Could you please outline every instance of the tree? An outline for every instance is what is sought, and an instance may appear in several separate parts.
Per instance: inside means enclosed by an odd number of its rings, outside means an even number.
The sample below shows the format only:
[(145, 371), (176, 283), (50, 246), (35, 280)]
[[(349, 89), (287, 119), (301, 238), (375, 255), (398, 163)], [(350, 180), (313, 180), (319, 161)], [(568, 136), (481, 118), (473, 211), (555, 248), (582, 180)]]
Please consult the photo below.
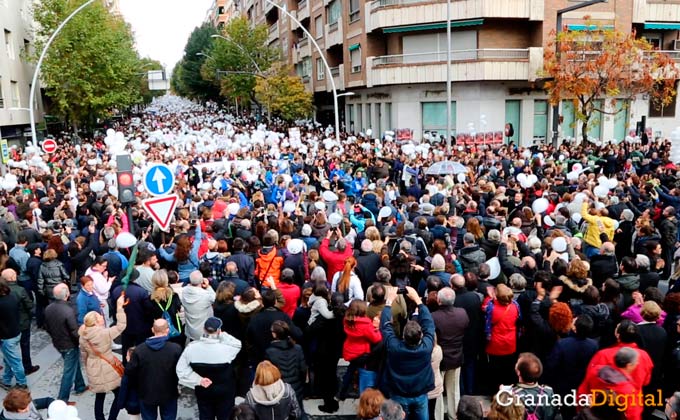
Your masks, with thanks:
[(170, 86), (171, 90), (175, 95), (180, 96), (188, 96), (188, 93), (182, 82), (182, 76), (183, 62), (181, 59), (175, 66), (172, 71), (172, 74), (170, 82)]
[[(256, 84), (256, 74), (266, 72), (279, 57), (279, 51), (268, 44), (268, 29), (266, 25), (259, 25), (251, 26), (246, 17), (238, 17), (228, 23), (221, 34), (226, 40), (222, 38), (214, 38), (209, 54), (210, 58), (206, 59), (201, 72), (204, 80), (208, 80), (220, 87), (220, 94), (224, 97), (238, 100), (245, 105), (254, 99), (253, 90)], [(223, 71), (228, 73), (220, 73), (218, 78), (218, 71)], [(227, 72), (242, 72), (240, 73), (231, 73)]]
[(185, 53), (181, 62), (181, 70), (178, 75), (179, 80), (183, 88), (183, 95), (193, 99), (206, 100), (219, 98), (219, 92), (211, 82), (202, 78), (201, 73), (201, 69), (206, 59), (206, 55), (210, 56), (210, 50), (212, 46), (212, 40), (211, 35), (216, 34), (216, 29), (210, 23), (206, 23), (201, 26), (194, 29), (188, 40), (184, 50)]
[[(42, 85), (56, 107), (55, 112), (69, 120), (77, 134), (79, 125), (87, 124), (107, 115), (115, 108), (124, 108), (140, 101), (139, 62), (131, 30), (121, 17), (111, 14), (101, 2), (94, 2), (73, 18), (56, 37), (49, 50), (41, 68)], [(31, 58), (37, 61), (46, 41), (60, 23), (85, 0), (43, 0), (35, 4), (34, 15), (37, 24), (35, 53)]]
[(300, 77), (296, 75), (292, 75), (292, 68), (282, 63), (278, 63), (271, 68), (267, 77), (259, 77), (256, 82), (255, 91), (255, 97), (272, 115), (276, 115), (288, 121), (309, 117), (313, 111), (313, 98), (311, 93), (306, 91), (303, 83)]
[(608, 101), (611, 109), (616, 109), (616, 100), (630, 101), (640, 94), (649, 94), (654, 103), (668, 105), (675, 94), (675, 84), (678, 74), (674, 61), (666, 54), (654, 50), (652, 45), (643, 38), (636, 38), (635, 33), (627, 33), (611, 30), (604, 30), (586, 20), (586, 31), (563, 31), (550, 42), (544, 53), (544, 67), (543, 76), (548, 79), (545, 85), (551, 104), (556, 106), (562, 99), (571, 99), (574, 104), (576, 121), (581, 122), (583, 140), (587, 141), (588, 125), (595, 113), (614, 115), (624, 108), (619, 106), (617, 111), (610, 111), (604, 104)]

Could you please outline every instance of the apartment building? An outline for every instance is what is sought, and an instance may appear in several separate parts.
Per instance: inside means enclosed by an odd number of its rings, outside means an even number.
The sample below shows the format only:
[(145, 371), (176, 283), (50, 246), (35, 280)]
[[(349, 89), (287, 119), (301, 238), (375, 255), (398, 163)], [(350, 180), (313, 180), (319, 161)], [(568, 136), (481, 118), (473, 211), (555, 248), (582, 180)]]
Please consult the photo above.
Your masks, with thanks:
[[(30, 136), (29, 98), (34, 66), (26, 61), (26, 55), (33, 48), (32, 39), (32, 29), (33, 20), (30, 7), (32, 2), (28, 0), (0, 0), (0, 30), (2, 30), (2, 45), (0, 45), (0, 137), (11, 141), (22, 141)], [(37, 121), (43, 121), (42, 102), (39, 90), (36, 92), (35, 113)]]
[[(269, 27), (269, 42), (280, 48), (315, 97), (320, 121), (331, 122), (333, 113), (333, 82), (340, 97), (341, 121), (348, 130), (356, 133), (370, 129), (377, 133), (390, 129), (411, 129), (416, 140), (428, 132), (446, 133), (446, 63), (447, 55), (446, 18), (447, 2), (439, 0), (277, 0), (301, 23), (302, 27), (265, 0), (241, 0), (236, 12), (245, 14), (253, 23), (266, 23)], [(457, 135), (472, 132), (499, 133), (510, 122), (514, 128), (513, 141), (526, 145), (552, 138), (550, 107), (539, 76), (543, 61), (543, 52), (555, 27), (557, 10), (576, 4), (575, 0), (451, 0), (452, 60), (452, 125)], [(563, 23), (571, 30), (584, 29), (584, 15), (604, 26), (623, 31), (635, 31), (680, 60), (680, 0), (611, 0), (563, 15)], [(596, 138), (621, 140), (643, 115), (647, 117), (647, 124), (656, 132), (667, 136), (679, 123), (675, 116), (678, 111), (676, 102), (660, 111), (650, 107), (647, 96), (641, 96), (624, 108), (615, 116), (599, 116), (589, 129), (589, 135)], [(575, 126), (573, 105), (566, 101), (560, 106), (561, 136), (579, 138), (579, 127)], [(331, 68), (331, 78), (327, 73), (322, 59), (307, 32), (312, 36)]]
[(208, 9), (207, 18), (206, 20), (210, 22), (215, 26), (220, 26), (224, 25), (228, 21), (229, 21), (236, 11), (235, 4), (234, 0), (214, 0), (214, 1), (210, 8)]

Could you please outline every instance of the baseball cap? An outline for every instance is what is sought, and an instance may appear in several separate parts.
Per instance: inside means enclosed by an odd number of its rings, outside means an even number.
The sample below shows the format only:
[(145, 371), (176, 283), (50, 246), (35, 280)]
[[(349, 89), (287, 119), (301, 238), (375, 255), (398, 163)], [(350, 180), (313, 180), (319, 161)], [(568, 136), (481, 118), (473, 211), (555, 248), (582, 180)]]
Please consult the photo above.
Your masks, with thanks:
[(218, 331), (222, 326), (222, 322), (219, 318), (215, 317), (210, 317), (205, 321), (204, 326), (204, 328), (206, 332), (210, 333), (214, 333)]

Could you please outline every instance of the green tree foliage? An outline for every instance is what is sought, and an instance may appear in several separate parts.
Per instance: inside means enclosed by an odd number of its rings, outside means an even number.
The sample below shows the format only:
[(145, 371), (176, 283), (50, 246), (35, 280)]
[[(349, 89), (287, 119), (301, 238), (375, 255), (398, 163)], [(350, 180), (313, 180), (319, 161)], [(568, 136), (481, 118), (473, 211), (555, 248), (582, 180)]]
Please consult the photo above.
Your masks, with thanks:
[[(101, 2), (94, 2), (73, 18), (55, 38), (42, 65), (41, 74), (42, 86), (55, 105), (55, 112), (67, 118), (77, 132), (78, 126), (108, 115), (113, 108), (123, 108), (140, 101), (139, 60), (130, 28), (121, 18), (110, 13)], [(37, 60), (48, 38), (62, 21), (86, 0), (43, 0), (35, 4), (34, 16), (37, 23), (35, 56), (31, 58)]]
[(188, 93), (182, 82), (182, 78), (183, 60), (180, 60), (175, 66), (172, 71), (172, 75), (170, 81), (170, 86), (172, 93), (178, 96), (188, 96)]
[[(280, 55), (279, 51), (268, 44), (268, 29), (266, 25), (251, 26), (245, 17), (238, 17), (228, 23), (221, 34), (226, 40), (222, 38), (214, 38), (209, 54), (210, 58), (206, 59), (201, 72), (202, 77), (220, 88), (220, 93), (224, 98), (237, 99), (245, 105), (254, 99), (253, 93), (256, 83), (257, 74), (265, 74)], [(218, 78), (217, 71), (224, 71), (228, 73), (221, 73)], [(238, 74), (228, 74), (233, 71), (242, 72)]]
[(298, 75), (293, 75), (291, 67), (278, 62), (270, 69), (269, 74), (266, 78), (257, 78), (255, 89), (255, 97), (272, 115), (276, 115), (288, 121), (309, 117), (313, 111), (313, 98), (311, 93), (306, 91), (301, 79)]
[(216, 33), (216, 29), (209, 23), (206, 23), (201, 26), (194, 29), (188, 40), (184, 50), (184, 55), (181, 64), (181, 69), (177, 75), (179, 83), (182, 87), (180, 93), (184, 96), (194, 99), (204, 100), (213, 99), (217, 99), (219, 95), (218, 91), (211, 81), (205, 80), (201, 77), (201, 68), (206, 60), (206, 56), (201, 54), (210, 55), (213, 40), (210, 36)]

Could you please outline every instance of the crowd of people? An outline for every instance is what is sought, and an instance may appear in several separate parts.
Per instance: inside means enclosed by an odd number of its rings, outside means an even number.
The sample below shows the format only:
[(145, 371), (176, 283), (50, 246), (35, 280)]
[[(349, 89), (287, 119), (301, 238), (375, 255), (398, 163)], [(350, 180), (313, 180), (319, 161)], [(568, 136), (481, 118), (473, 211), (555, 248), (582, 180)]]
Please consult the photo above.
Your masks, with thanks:
[[(121, 410), (144, 419), (177, 419), (179, 386), (193, 389), (200, 419), (280, 420), (305, 418), (305, 399), (321, 398), (320, 412), (335, 413), (346, 398), (358, 397), (357, 416), (364, 420), (522, 419), (649, 419), (656, 415), (675, 420), (680, 414), (680, 274), (677, 262), (680, 184), (668, 141), (521, 147), (511, 143), (494, 149), (457, 146), (448, 154), (443, 145), (396, 142), (389, 133), (376, 140), (363, 133), (332, 139), (317, 125), (272, 123), (270, 132), (243, 116), (233, 116), (213, 104), (203, 106), (169, 97), (157, 99), (143, 115), (117, 123), (124, 144), (110, 132), (76, 145), (60, 141), (58, 152), (40, 159), (33, 148), (13, 148), (9, 174), (0, 183), (0, 303), (3, 368), (0, 386), (8, 391), (0, 419), (39, 419), (52, 398), (32, 400), (26, 377), (41, 369), (31, 361), (31, 323), (46, 331), (64, 361), (60, 387), (53, 397), (71, 405), (71, 394), (94, 393), (94, 412), (81, 417), (115, 420)], [(141, 185), (141, 174), (151, 162), (167, 162), (175, 173), (179, 205), (167, 230), (159, 229), (140, 204), (149, 195)], [(129, 152), (136, 166), (137, 203), (123, 206), (117, 198), (115, 154)], [(106, 395), (114, 400), (105, 414)]]

